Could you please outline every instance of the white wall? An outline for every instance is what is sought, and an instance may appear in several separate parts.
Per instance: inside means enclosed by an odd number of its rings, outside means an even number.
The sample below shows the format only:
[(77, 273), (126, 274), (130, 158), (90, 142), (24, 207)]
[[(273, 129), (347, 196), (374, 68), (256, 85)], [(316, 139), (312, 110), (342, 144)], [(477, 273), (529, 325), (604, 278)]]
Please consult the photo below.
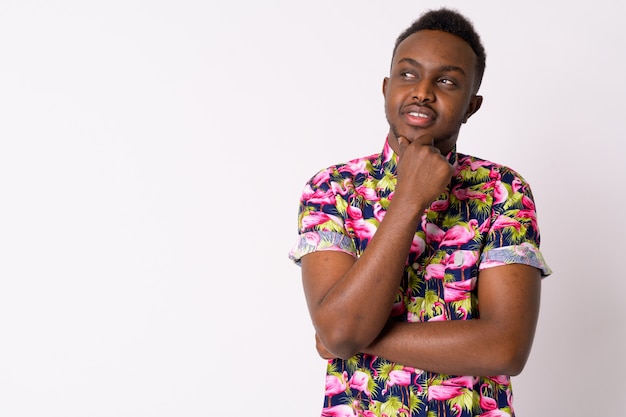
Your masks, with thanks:
[[(0, 415), (8, 417), (193, 416), (317, 416), (322, 402), (324, 362), (317, 357), (297, 269), (286, 257), (296, 237), (297, 201), (304, 182), (317, 170), (335, 162), (380, 151), (386, 131), (381, 90), (395, 37), (424, 10), (445, 4), (437, 1), (214, 2), (196, 1), (57, 1), (1, 0), (0, 15)], [(606, 0), (591, 2), (458, 2), (444, 3), (466, 13), (475, 23), (488, 51), (483, 108), (463, 129), (458, 149), (513, 166), (532, 184), (538, 206), (544, 253), (555, 274), (544, 281), (541, 316), (533, 352), (524, 373), (514, 379), (518, 416), (619, 415), (626, 382), (623, 297), (626, 287), (621, 264), (624, 196), (623, 131), (626, 63), (625, 2)]]

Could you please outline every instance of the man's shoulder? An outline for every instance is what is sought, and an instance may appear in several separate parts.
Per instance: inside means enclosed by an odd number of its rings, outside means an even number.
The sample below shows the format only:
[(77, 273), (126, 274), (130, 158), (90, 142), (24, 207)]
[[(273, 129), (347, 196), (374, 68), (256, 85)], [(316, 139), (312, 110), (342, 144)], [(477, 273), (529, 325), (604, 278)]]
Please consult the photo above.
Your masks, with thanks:
[(334, 164), (318, 171), (308, 182), (314, 184), (319, 185), (332, 179), (349, 178), (353, 178), (362, 175), (370, 175), (373, 167), (381, 161), (381, 152), (370, 155), (356, 158), (347, 161)]
[(494, 179), (493, 175), (497, 175), (502, 178), (506, 177), (517, 178), (522, 181), (524, 181), (523, 177), (521, 176), (519, 172), (507, 165), (489, 160), (476, 156), (462, 153), (458, 153), (457, 156), (459, 172), (470, 172), (475, 173), (481, 171), (486, 172), (488, 171), (491, 175), (491, 179)]

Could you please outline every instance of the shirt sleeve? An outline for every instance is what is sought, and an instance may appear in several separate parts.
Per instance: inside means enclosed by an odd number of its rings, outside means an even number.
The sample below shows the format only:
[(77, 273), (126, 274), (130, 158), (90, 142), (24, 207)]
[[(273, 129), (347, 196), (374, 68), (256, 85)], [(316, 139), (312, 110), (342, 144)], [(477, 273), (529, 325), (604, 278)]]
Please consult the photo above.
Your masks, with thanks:
[(520, 175), (511, 170), (504, 170), (500, 178), (494, 181), (494, 202), (491, 223), (488, 230), (486, 244), (481, 256), (479, 270), (497, 266), (517, 263), (532, 266), (538, 268), (544, 277), (552, 273), (539, 249), (540, 245), (540, 236), (535, 205), (531, 189)]
[(356, 257), (357, 253), (355, 242), (345, 228), (345, 209), (347, 205), (344, 199), (335, 192), (330, 179), (333, 174), (332, 168), (321, 171), (305, 185), (300, 200), (298, 219), (298, 227), (299, 235), (296, 242), (289, 253), (289, 258), (298, 265), (303, 255), (317, 251), (326, 250), (341, 251)]

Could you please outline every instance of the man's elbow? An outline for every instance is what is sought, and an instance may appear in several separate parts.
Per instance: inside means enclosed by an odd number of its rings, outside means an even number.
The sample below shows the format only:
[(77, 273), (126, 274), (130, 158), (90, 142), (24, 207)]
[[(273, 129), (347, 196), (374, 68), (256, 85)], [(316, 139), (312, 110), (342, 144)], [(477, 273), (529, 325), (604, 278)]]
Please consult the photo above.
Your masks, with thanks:
[(337, 357), (344, 360), (352, 357), (363, 350), (365, 345), (354, 335), (340, 329), (334, 328), (320, 334), (320, 338), (327, 350)]
[(501, 375), (517, 376), (522, 372), (527, 362), (530, 351), (529, 349), (522, 349), (516, 346), (511, 346), (508, 348), (502, 349), (495, 359), (492, 355), (491, 357), (494, 362), (496, 374)]

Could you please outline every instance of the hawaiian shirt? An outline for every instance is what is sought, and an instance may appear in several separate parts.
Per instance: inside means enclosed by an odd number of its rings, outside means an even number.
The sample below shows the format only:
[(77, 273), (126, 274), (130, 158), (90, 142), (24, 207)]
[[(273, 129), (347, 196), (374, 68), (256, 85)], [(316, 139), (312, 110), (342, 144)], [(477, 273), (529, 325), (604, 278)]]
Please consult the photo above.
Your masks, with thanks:
[[(518, 263), (534, 266), (546, 277), (551, 272), (539, 250), (540, 241), (535, 206), (530, 187), (522, 177), (510, 168), (457, 152), (455, 148), (446, 156), (455, 169), (448, 189), (424, 212), (415, 234), (391, 316), (395, 320), (414, 322), (442, 320), (468, 320), (479, 317), (476, 289), (479, 270), (505, 264)], [(322, 416), (428, 416), (514, 416), (510, 376), (504, 375), (484, 377), (447, 375), (424, 371), (366, 354), (358, 354), (348, 360), (334, 359), (327, 363), (326, 385)], [(386, 141), (382, 152), (325, 169), (316, 174), (304, 187), (299, 208), (299, 238), (288, 256), (298, 264), (302, 256), (315, 251), (330, 250), (342, 251), (358, 257), (362, 254), (383, 218), (394, 193), (398, 158)]]

